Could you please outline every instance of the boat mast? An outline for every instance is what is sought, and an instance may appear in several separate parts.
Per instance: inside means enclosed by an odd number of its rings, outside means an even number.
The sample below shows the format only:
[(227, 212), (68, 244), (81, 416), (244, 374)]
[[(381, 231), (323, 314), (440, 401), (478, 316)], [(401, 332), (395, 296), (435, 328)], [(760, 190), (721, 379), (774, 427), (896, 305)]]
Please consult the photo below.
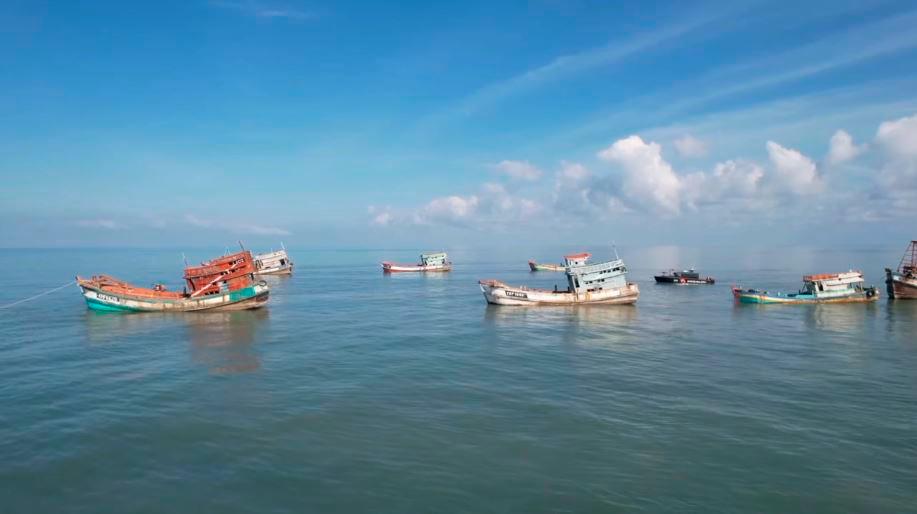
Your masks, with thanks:
[(898, 272), (902, 272), (906, 262), (909, 267), (913, 268), (917, 267), (917, 240), (912, 240), (909, 245), (899, 264)]

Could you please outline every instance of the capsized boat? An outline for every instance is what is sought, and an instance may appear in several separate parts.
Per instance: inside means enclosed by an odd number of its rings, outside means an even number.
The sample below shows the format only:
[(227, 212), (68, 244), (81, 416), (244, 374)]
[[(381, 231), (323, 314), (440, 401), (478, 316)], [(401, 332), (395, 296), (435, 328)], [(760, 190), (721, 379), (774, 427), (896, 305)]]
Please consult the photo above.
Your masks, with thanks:
[(797, 293), (773, 293), (752, 289), (743, 290), (734, 286), (733, 293), (736, 300), (742, 303), (783, 304), (853, 303), (870, 302), (878, 300), (879, 294), (877, 288), (872, 286), (864, 287), (865, 281), (861, 272), (857, 271), (849, 271), (842, 273), (807, 275), (803, 277), (804, 287)]
[(281, 249), (277, 251), (273, 251), (266, 253), (254, 255), (255, 275), (267, 275), (272, 274), (276, 275), (283, 274), (292, 274), (294, 265), (292, 260), (289, 257), (283, 243), (281, 243)]
[(533, 260), (529, 260), (528, 264), (532, 272), (541, 271), (547, 271), (560, 272), (565, 271), (565, 266), (562, 264), (554, 264), (538, 263)]
[(199, 266), (187, 267), (184, 272), (185, 290), (181, 292), (169, 291), (163, 284), (156, 284), (151, 288), (140, 287), (106, 275), (100, 275), (87, 279), (76, 277), (89, 309), (101, 311), (132, 312), (173, 312), (227, 310), (241, 310), (261, 307), (267, 303), (270, 290), (264, 281), (256, 282), (254, 278), (255, 265), (252, 255), (248, 250), (204, 262)]
[(667, 272), (663, 272), (658, 275), (654, 275), (654, 278), (657, 283), (676, 284), (715, 284), (715, 279), (711, 277), (701, 277), (698, 272), (693, 269), (691, 269), (680, 271), (671, 270)]
[(564, 269), (568, 280), (568, 288), (564, 290), (551, 290), (508, 285), (500, 281), (491, 279), (478, 281), (480, 288), (487, 302), (491, 304), (504, 305), (565, 305), (588, 304), (631, 304), (637, 301), (640, 292), (637, 285), (626, 281), (626, 267), (622, 259), (593, 264), (586, 264), (591, 255), (587, 253), (565, 255)]
[(896, 271), (886, 267), (886, 285), (889, 298), (896, 299), (917, 299), (917, 240), (913, 240), (909, 245)]
[(382, 268), (384, 273), (407, 272), (447, 272), (452, 270), (452, 263), (447, 260), (448, 258), (446, 252), (438, 252), (436, 253), (425, 253), (420, 255), (420, 263), (416, 264), (400, 264), (388, 261), (382, 262)]

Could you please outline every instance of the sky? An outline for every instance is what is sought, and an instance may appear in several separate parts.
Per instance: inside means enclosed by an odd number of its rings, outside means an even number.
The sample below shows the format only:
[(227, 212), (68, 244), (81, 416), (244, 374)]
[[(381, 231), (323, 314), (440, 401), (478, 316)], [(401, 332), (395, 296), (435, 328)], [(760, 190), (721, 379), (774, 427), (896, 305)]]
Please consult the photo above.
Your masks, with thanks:
[(720, 2), (603, 2), (548, 0), (521, 2), (396, 2), (229, 0), (51, 2), (10, 0), (0, 3), (0, 247), (227, 246), (241, 239), (248, 245), (311, 248), (434, 248), (559, 244), (800, 244), (901, 243), (917, 238), (913, 226), (917, 200), (917, 3), (892, 1)]

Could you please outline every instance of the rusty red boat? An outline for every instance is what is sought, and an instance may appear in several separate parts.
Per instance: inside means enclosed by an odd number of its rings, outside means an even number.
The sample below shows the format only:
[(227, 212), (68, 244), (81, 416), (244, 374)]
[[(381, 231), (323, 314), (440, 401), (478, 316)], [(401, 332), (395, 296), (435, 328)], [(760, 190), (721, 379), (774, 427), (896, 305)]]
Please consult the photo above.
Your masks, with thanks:
[(255, 281), (254, 274), (256, 270), (252, 254), (247, 250), (204, 262), (198, 266), (189, 266), (184, 270), (185, 289), (181, 292), (168, 290), (164, 284), (155, 284), (149, 288), (134, 285), (107, 275), (100, 275), (87, 279), (76, 277), (88, 307), (93, 310), (115, 312), (173, 312), (242, 310), (262, 307), (268, 302), (269, 288), (264, 281)]
[(887, 291), (890, 299), (917, 299), (917, 240), (912, 240), (900, 262), (896, 271), (889, 268), (885, 268)]

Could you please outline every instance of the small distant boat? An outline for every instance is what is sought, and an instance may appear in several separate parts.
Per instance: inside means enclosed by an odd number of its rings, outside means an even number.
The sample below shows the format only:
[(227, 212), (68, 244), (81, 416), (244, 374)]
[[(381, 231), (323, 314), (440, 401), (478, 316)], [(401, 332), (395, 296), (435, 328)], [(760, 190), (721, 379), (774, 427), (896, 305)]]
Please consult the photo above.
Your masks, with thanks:
[(917, 240), (909, 242), (910, 243), (896, 270), (886, 268), (886, 282), (889, 298), (896, 299), (917, 299)]
[(562, 264), (552, 264), (538, 263), (533, 260), (529, 260), (528, 264), (532, 272), (541, 271), (545, 271), (560, 272), (565, 271), (565, 266)]
[(416, 264), (400, 264), (387, 261), (382, 262), (382, 268), (384, 273), (411, 272), (447, 272), (452, 270), (452, 263), (447, 260), (448, 258), (446, 252), (438, 252), (436, 253), (425, 253), (420, 255), (420, 263)]
[(260, 254), (254, 256), (256, 275), (269, 275), (292, 274), (294, 265), (292, 260), (289, 257), (283, 243), (281, 243), (281, 250)]
[(637, 285), (626, 281), (626, 267), (622, 259), (593, 264), (586, 264), (591, 255), (586, 253), (565, 256), (564, 268), (568, 282), (568, 288), (564, 290), (535, 289), (522, 286), (511, 286), (497, 280), (480, 280), (479, 285), (486, 300), (489, 304), (522, 306), (527, 305), (621, 304), (631, 304), (637, 301), (640, 292)]
[(872, 286), (864, 287), (865, 281), (861, 272), (857, 271), (850, 271), (843, 273), (808, 275), (803, 277), (804, 287), (797, 293), (772, 293), (751, 289), (743, 290), (739, 288), (733, 288), (733, 294), (736, 300), (742, 303), (781, 304), (855, 303), (878, 301), (879, 295), (877, 288)]
[(654, 276), (656, 283), (677, 284), (715, 284), (715, 279), (711, 277), (702, 277), (693, 269), (687, 269), (689, 270), (677, 271), (671, 270)]
[(184, 292), (170, 291), (162, 284), (156, 284), (149, 288), (139, 287), (118, 279), (105, 275), (94, 276), (90, 279), (76, 278), (89, 308), (98, 311), (127, 312), (172, 312), (234, 310), (252, 309), (264, 306), (269, 299), (269, 288), (263, 281), (255, 283), (253, 258), (250, 252), (243, 251), (202, 263), (200, 266), (186, 267), (184, 274), (186, 285)]

